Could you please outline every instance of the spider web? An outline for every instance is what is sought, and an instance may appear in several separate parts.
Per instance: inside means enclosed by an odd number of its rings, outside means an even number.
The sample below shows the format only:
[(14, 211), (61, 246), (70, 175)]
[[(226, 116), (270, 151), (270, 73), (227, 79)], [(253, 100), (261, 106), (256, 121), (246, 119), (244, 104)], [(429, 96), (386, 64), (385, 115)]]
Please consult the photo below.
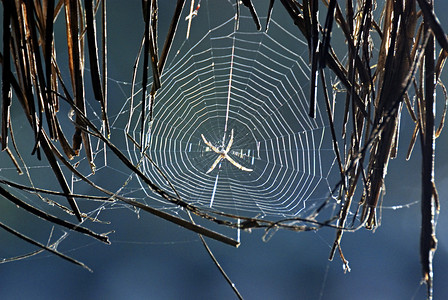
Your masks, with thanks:
[[(247, 9), (242, 6), (237, 24), (235, 3), (221, 1), (215, 2), (202, 1), (197, 16), (193, 19), (190, 36), (186, 39), (188, 13), (185, 8), (161, 79), (163, 85), (156, 95), (151, 119), (148, 105), (143, 123), (141, 117), (141, 90), (135, 90), (142, 84), (108, 78), (109, 110), (111, 133), (110, 140), (156, 185), (171, 194), (178, 193), (183, 201), (205, 210), (212, 210), (240, 216), (268, 218), (308, 217), (329, 198), (333, 187), (335, 158), (324, 108), (318, 103), (314, 120), (308, 116), (309, 102), (308, 49), (299, 31), (280, 7), (275, 7), (268, 31), (258, 31)], [(95, 184), (119, 196), (145, 203), (149, 206), (183, 218), (188, 217), (180, 207), (162, 198), (116, 157), (102, 141), (92, 137), (93, 162), (96, 167), (94, 174), (84, 154), (74, 158), (68, 163)], [(60, 161), (59, 165), (73, 193), (90, 197), (75, 197), (85, 220), (78, 225), (85, 225), (97, 232), (111, 231), (110, 227), (105, 226), (113, 210), (129, 209), (139, 213), (135, 207), (113, 198), (88, 184)], [(22, 151), (22, 159), (18, 161), (26, 176), (20, 176), (4, 151), (0, 163), (1, 179), (4, 187), (12, 182), (51, 191), (60, 192), (59, 184), (44, 156), (42, 162)], [(41, 221), (21, 223), (29, 214), (10, 204), (2, 221), (13, 227), (19, 228), (56, 249), (63, 238), (65, 247), (74, 249), (78, 247), (78, 239), (65, 239), (71, 232), (54, 230), (53, 225)], [(67, 203), (63, 196), (8, 187), (10, 191), (26, 203), (63, 219), (67, 217)], [(17, 137), (17, 148), (31, 151), (34, 138), (21, 115), (18, 103), (13, 102), (11, 124)], [(91, 87), (86, 86), (86, 105), (87, 115), (97, 129), (102, 127), (100, 104), (87, 95), (92, 94)], [(74, 133), (71, 106), (62, 101), (58, 114), (64, 134), (71, 137)], [(231, 159), (224, 158), (209, 172), (211, 167), (220, 155), (205, 143), (204, 139), (220, 151), (226, 150), (233, 134), (233, 142), (227, 154)], [(263, 27), (267, 22), (262, 13), (268, 8), (258, 7)], [(95, 196), (104, 197), (93, 202)], [(141, 136), (142, 123), (145, 135)], [(246, 171), (236, 166), (241, 166), (251, 171)], [(64, 61), (64, 53), (59, 58)]]
[[(162, 86), (156, 95), (151, 119), (148, 97), (143, 122), (141, 117), (140, 90), (125, 103), (119, 116), (127, 118), (125, 129), (127, 153), (133, 164), (138, 166), (157, 185), (167, 191), (173, 192), (173, 187), (185, 202), (199, 206), (236, 214), (269, 216), (305, 216), (327, 199), (331, 191), (330, 176), (335, 160), (329, 129), (324, 116), (325, 111), (318, 104), (314, 120), (308, 116), (309, 101), (308, 96), (309, 84), (308, 49), (305, 42), (298, 38), (299, 31), (282, 11), (274, 9), (268, 31), (257, 31), (248, 10), (241, 4), (239, 20), (235, 18), (237, 6), (229, 2), (210, 4), (203, 0), (197, 15), (192, 21), (190, 37), (186, 39), (188, 21), (183, 21), (189, 14), (185, 8), (161, 80)], [(145, 183), (139, 181), (146, 203), (153, 205), (158, 202), (162, 207), (169, 208), (170, 204), (149, 189)], [(228, 146), (233, 134), (233, 142), (227, 154), (231, 159), (220, 156)], [(220, 157), (219, 163), (211, 170), (212, 165)], [(262, 24), (266, 24), (266, 18), (260, 17)], [(213, 150), (204, 139), (217, 149)]]

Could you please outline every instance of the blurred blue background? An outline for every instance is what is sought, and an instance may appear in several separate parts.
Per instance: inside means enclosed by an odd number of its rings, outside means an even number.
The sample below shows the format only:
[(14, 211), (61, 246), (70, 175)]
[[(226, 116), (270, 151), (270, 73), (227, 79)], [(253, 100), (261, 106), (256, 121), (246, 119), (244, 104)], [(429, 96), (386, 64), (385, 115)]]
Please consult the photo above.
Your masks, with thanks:
[[(248, 299), (425, 299), (426, 286), (420, 284), (421, 274), (419, 259), (420, 215), (420, 160), (417, 141), (415, 152), (410, 161), (404, 159), (413, 127), (409, 118), (404, 117), (398, 158), (390, 162), (386, 181), (387, 189), (381, 213), (381, 226), (374, 232), (363, 230), (344, 234), (342, 245), (345, 257), (349, 260), (351, 272), (344, 274), (339, 256), (329, 263), (328, 258), (335, 232), (329, 229), (323, 229), (317, 232), (298, 233), (278, 231), (267, 244), (261, 240), (262, 232), (242, 233), (242, 244), (237, 250), (210, 240), (210, 245), (217, 258), (244, 297)], [(112, 220), (115, 233), (110, 235), (112, 244), (108, 246), (73, 233), (60, 246), (59, 250), (85, 263), (95, 271), (91, 273), (47, 253), (19, 261), (0, 265), (0, 299), (231, 299), (236, 297), (209, 258), (197, 236), (177, 226), (142, 212), (139, 218), (132, 211), (124, 209), (109, 209), (101, 213), (101, 219)], [(133, 65), (142, 33), (142, 17), (140, 13), (140, 1), (126, 2), (108, 1), (109, 50), (109, 77), (130, 83)], [(448, 295), (448, 234), (448, 212), (446, 201), (448, 194), (448, 137), (445, 129), (437, 141), (436, 154), (436, 181), (441, 203), (441, 208), (437, 231), (439, 243), (434, 259), (435, 299), (442, 299)], [(1, 220), (45, 243), (50, 231), (30, 231), (36, 224), (24, 224), (26, 213), (17, 212), (11, 205), (3, 203)], [(6, 258), (35, 249), (1, 231), (2, 248), (0, 257)], [(160, 36), (164, 37), (174, 5), (160, 0)], [(448, 8), (446, 2), (438, 1), (436, 9), (444, 28), (448, 29), (448, 20), (444, 13)], [(112, 87), (109, 95), (111, 106), (122, 105), (123, 95)], [(409, 207), (395, 210), (389, 207), (417, 202)], [(55, 235), (61, 235), (60, 229), (55, 229)]]

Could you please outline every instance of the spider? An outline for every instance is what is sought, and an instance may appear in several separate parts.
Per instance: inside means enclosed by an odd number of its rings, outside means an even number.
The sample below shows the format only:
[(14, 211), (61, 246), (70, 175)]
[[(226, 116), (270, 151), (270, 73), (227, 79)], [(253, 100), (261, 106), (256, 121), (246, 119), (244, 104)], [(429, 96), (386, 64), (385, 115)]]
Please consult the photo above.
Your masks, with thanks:
[(212, 149), (215, 153), (219, 154), (219, 155), (210, 168), (206, 173), (207, 174), (214, 170), (217, 165), (223, 160), (226, 159), (232, 164), (239, 169), (245, 171), (249, 172), (254, 170), (245, 167), (241, 165), (232, 158), (230, 157), (228, 153), (233, 143), (233, 138), (234, 132), (232, 128), (229, 142), (226, 148), (222, 146), (216, 147), (212, 145), (209, 141), (208, 142), (202, 133), (201, 136), (205, 144)]

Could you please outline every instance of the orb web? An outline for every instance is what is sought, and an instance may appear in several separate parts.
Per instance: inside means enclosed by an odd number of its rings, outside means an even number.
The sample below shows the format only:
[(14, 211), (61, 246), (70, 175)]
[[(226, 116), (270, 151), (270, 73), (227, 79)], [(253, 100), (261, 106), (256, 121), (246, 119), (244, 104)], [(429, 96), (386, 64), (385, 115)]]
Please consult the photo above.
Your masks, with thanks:
[[(136, 165), (158, 186), (170, 192), (173, 186), (183, 201), (202, 207), (209, 207), (224, 212), (251, 215), (298, 216), (322, 203), (330, 194), (329, 176), (335, 160), (323, 108), (317, 105), (316, 118), (312, 119), (308, 115), (309, 102), (308, 97), (309, 84), (308, 49), (306, 43), (299, 38), (299, 31), (279, 7), (275, 7), (268, 31), (258, 31), (247, 9), (241, 5), (239, 19), (235, 18), (236, 6), (229, 2), (216, 4), (203, 1), (192, 22), (190, 36), (186, 39), (188, 11), (184, 10), (169, 57), (161, 78), (162, 86), (157, 92), (151, 117), (148, 97), (143, 122), (141, 116), (140, 92), (126, 102), (128, 122), (125, 131), (127, 137), (127, 152), (132, 162)], [(159, 195), (151, 191), (144, 183), (140, 182), (146, 201), (156, 200), (169, 207)], [(266, 18), (260, 17), (262, 24), (266, 24)], [(140, 135), (143, 123), (144, 135)]]

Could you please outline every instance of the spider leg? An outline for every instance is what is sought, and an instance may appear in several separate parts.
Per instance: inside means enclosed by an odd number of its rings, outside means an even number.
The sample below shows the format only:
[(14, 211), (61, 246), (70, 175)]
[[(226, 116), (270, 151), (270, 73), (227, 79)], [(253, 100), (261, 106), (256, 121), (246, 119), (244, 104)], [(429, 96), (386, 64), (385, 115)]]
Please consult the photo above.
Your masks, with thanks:
[(220, 151), (208, 141), (206, 139), (202, 133), (201, 136), (205, 144), (209, 147), (215, 152), (219, 154), (220, 154)]
[(237, 162), (228, 155), (226, 154), (224, 158), (226, 159), (236, 167), (241, 170), (249, 172), (253, 171), (253, 169), (250, 169), (243, 166)]
[(220, 155), (214, 162), (210, 168), (206, 173), (207, 174), (214, 170), (214, 169), (223, 158), (224, 157)]
[(227, 153), (229, 152), (233, 143), (234, 132), (233, 128), (231, 131), (230, 140), (225, 151)]

